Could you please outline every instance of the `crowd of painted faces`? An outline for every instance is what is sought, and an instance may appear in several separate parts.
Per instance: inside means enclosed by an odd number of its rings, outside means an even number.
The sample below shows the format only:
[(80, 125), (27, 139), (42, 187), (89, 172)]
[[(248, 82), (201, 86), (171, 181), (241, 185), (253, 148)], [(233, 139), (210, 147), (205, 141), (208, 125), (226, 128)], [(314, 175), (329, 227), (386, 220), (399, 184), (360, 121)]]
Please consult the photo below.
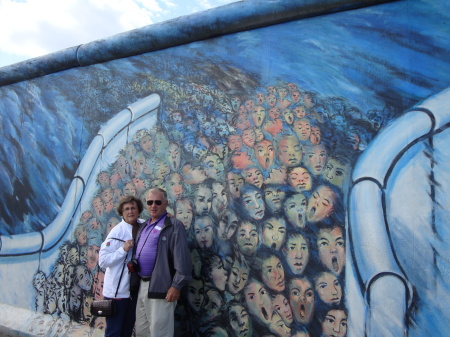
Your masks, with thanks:
[[(105, 324), (104, 319), (92, 317), (89, 312), (90, 301), (102, 298), (103, 271), (98, 266), (99, 247), (108, 233), (120, 220), (113, 210), (122, 196), (131, 194), (143, 198), (150, 187), (162, 187), (168, 192), (169, 212), (182, 221), (187, 231), (193, 264), (192, 281), (184, 290), (176, 311), (176, 335), (181, 336), (346, 336), (347, 317), (344, 298), (345, 237), (343, 200), (353, 161), (379, 125), (372, 124), (341, 98), (320, 99), (319, 95), (301, 90), (293, 83), (270, 87), (252, 97), (233, 96), (229, 99), (206, 85), (178, 89), (177, 96), (183, 98), (183, 104), (172, 104), (161, 107), (158, 125), (149, 130), (139, 130), (110, 167), (98, 174), (99, 193), (92, 200), (91, 208), (82, 213), (79, 225), (74, 230), (73, 240), (62, 245), (58, 260), (49, 276), (38, 270), (33, 283), (37, 292), (36, 309), (45, 313), (64, 317), (102, 329)], [(167, 90), (176, 90), (176, 86), (162, 86)], [(145, 210), (140, 218), (148, 219)]]

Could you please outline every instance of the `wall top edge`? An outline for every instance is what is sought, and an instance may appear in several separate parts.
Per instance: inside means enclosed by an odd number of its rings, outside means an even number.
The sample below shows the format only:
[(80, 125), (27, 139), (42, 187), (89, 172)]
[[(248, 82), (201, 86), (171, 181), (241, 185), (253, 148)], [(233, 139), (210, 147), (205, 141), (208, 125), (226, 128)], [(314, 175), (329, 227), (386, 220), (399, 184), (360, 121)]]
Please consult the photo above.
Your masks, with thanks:
[(395, 0), (295, 0), (244, 0), (201, 12), (154, 24), (81, 45), (72, 47), (43, 56), (35, 58), (0, 68), (0, 86), (4, 86), (81, 66), (86, 66), (132, 56), (225, 35), (311, 17), (365, 7), (395, 1)]

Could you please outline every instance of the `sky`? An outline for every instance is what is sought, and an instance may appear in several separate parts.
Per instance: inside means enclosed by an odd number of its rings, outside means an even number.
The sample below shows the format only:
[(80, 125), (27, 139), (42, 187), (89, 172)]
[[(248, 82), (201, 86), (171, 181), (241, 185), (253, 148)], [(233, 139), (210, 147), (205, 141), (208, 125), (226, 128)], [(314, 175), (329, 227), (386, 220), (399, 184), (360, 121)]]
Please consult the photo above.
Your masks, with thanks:
[(228, 4), (239, 0), (0, 0), (0, 67), (9, 65), (96, 40), (141, 27)]

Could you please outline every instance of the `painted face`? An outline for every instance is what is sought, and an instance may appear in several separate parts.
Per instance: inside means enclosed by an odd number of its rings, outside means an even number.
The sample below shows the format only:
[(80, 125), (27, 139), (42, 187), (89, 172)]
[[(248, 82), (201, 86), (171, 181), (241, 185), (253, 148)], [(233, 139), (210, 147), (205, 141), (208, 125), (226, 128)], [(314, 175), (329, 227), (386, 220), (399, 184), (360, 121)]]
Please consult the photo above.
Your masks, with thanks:
[(275, 151), (271, 141), (265, 140), (262, 141), (257, 143), (254, 148), (255, 154), (256, 157), (258, 161), (262, 168), (267, 169), (271, 167), (274, 161)]
[(100, 228), (101, 224), (99, 220), (98, 219), (94, 217), (89, 220), (87, 224), (87, 229), (91, 229), (95, 230), (99, 228)]
[(246, 100), (244, 104), (245, 107), (248, 112), (253, 111), (254, 107), (254, 102), (251, 100)]
[(121, 189), (120, 188), (116, 188), (115, 190), (114, 188), (114, 198), (115, 202), (117, 202), (122, 199), (123, 195), (123, 193)]
[(307, 169), (302, 167), (297, 167), (293, 169), (292, 169), (290, 173), (288, 175), (288, 181), (290, 185), (300, 192), (307, 191), (311, 190), (312, 186), (312, 182), (311, 175)]
[(334, 211), (334, 206), (337, 201), (337, 196), (333, 190), (326, 186), (322, 185), (317, 188), (309, 199), (308, 201), (307, 220), (311, 222), (316, 222), (321, 221), (330, 216)]
[(201, 310), (204, 300), (204, 285), (202, 280), (198, 280), (194, 279), (189, 283), (188, 288), (188, 296), (187, 294), (188, 301), (191, 307), (195, 312), (199, 312)]
[(201, 268), (202, 266), (201, 261), (201, 257), (199, 252), (197, 249), (193, 249), (190, 253), (193, 267), (193, 275), (198, 278), (201, 277)]
[(64, 282), (64, 264), (61, 263), (56, 266), (55, 274), (54, 274), (56, 282), (60, 285), (62, 285)]
[(227, 208), (228, 204), (228, 200), (227, 195), (225, 191), (225, 188), (222, 183), (213, 183), (212, 188), (212, 203), (211, 210), (213, 214), (214, 215), (218, 218), (219, 218), (223, 211)]
[(325, 165), (327, 158), (327, 152), (325, 147), (322, 143), (318, 145), (314, 145), (305, 149), (304, 162), (305, 167), (315, 176), (322, 175)]
[(307, 201), (306, 197), (302, 194), (297, 194), (292, 196), (285, 201), (284, 208), (285, 214), (289, 223), (297, 228), (305, 228), (306, 219), (307, 205)]
[(217, 155), (209, 155), (205, 157), (203, 167), (207, 176), (216, 180), (222, 180), (223, 178), (224, 171), (224, 167), (223, 163)]
[(293, 316), (291, 308), (289, 304), (289, 302), (285, 296), (281, 294), (277, 294), (274, 298), (273, 297), (272, 304), (274, 311), (278, 313), (281, 317), (286, 325), (289, 326), (293, 323)]
[(264, 134), (262, 130), (260, 128), (256, 127), (254, 128), (255, 136), (255, 141), (258, 142), (262, 141), (264, 138)]
[(294, 91), (293, 90), (291, 94), (292, 102), (295, 104), (299, 103), (301, 99), (301, 93), (297, 90)]
[(297, 106), (293, 108), (293, 112), (296, 118), (301, 119), (305, 118), (306, 114), (306, 111), (304, 107), (302, 106)]
[(241, 99), (239, 97), (235, 96), (234, 95), (231, 99), (231, 104), (232, 108), (234, 111), (238, 111), (238, 110), (241, 105)]
[(110, 231), (119, 223), (119, 219), (116, 218), (116, 217), (113, 217), (109, 218), (107, 225), (107, 233), (108, 235)]
[(134, 202), (127, 203), (122, 206), (122, 215), (124, 220), (129, 224), (136, 224), (139, 217), (139, 212), (137, 204), (133, 201)]
[(106, 328), (106, 321), (105, 317), (96, 317), (95, 319), (94, 328), (98, 330), (104, 331)]
[(296, 137), (288, 137), (290, 136), (280, 139), (277, 144), (278, 146), (278, 157), (281, 162), (287, 167), (294, 167), (300, 165), (303, 156), (302, 147)]
[(317, 236), (317, 242), (319, 257), (321, 263), (337, 276), (342, 272), (345, 264), (345, 242), (343, 237), (341, 228), (335, 226), (331, 231), (323, 229), (320, 230)]
[(87, 233), (85, 227), (82, 225), (79, 226), (78, 225), (75, 231), (75, 236), (76, 240), (79, 245), (85, 245), (87, 242)]
[(328, 272), (324, 272), (319, 275), (315, 281), (315, 289), (318, 294), (320, 298), (324, 303), (331, 304), (339, 304), (341, 300), (342, 296), (342, 289), (340, 284), (338, 280), (334, 274)]
[(219, 222), (219, 224), (217, 230), (217, 234), (220, 239), (226, 241), (230, 239), (234, 234), (237, 228), (238, 224), (238, 219), (236, 215), (233, 211), (229, 210), (226, 210), (223, 214)]
[(285, 193), (281, 186), (270, 186), (270, 185), (264, 188), (265, 201), (269, 209), (273, 212), (275, 212), (281, 209), (285, 197)]
[(235, 295), (242, 291), (248, 279), (249, 275), (249, 268), (247, 264), (242, 261), (242, 263), (237, 260), (234, 260), (230, 273), (227, 284), (229, 292), (233, 295)]
[(104, 272), (100, 271), (96, 273), (92, 287), (92, 292), (94, 295), (94, 299), (97, 300), (103, 299), (103, 291), (104, 279), (105, 275)]
[(240, 113), (237, 118), (236, 123), (236, 128), (240, 130), (244, 130), (250, 128), (250, 121), (247, 114), (245, 113)]
[(230, 307), (229, 312), (230, 325), (233, 331), (235, 336), (240, 337), (250, 337), (252, 333), (251, 330), (250, 323), (247, 311), (243, 306), (239, 305), (234, 305)]
[(311, 128), (309, 120), (305, 119), (300, 119), (296, 121), (295, 121), (293, 125), (293, 129), (297, 136), (301, 141), (308, 141), (310, 137), (311, 133)]
[(145, 166), (145, 158), (141, 151), (140, 153), (136, 154), (136, 156), (132, 158), (132, 168), (133, 176), (136, 177), (140, 177), (144, 170)]
[(283, 337), (291, 337), (291, 328), (288, 327), (284, 321), (279, 313), (275, 311), (272, 317), (272, 319), (269, 325), (269, 327), (270, 331), (276, 334), (276, 336)]
[(130, 182), (126, 184), (124, 188), (124, 195), (131, 195), (135, 196), (137, 195), (136, 188), (132, 182)]
[(228, 189), (230, 193), (233, 198), (239, 198), (240, 196), (240, 192), (244, 184), (244, 179), (242, 176), (237, 173), (231, 172), (227, 173)]
[(265, 206), (261, 193), (260, 193), (256, 191), (247, 191), (249, 192), (245, 192), (242, 196), (242, 199), (243, 205), (245, 209), (250, 217), (256, 220), (260, 220), (264, 217), (265, 211)]
[(302, 275), (308, 263), (310, 257), (310, 253), (308, 244), (306, 240), (302, 234), (296, 234), (298, 235), (293, 235), (288, 238), (285, 248), (284, 247), (283, 252), (286, 258), (286, 261), (292, 273), (296, 275)]
[(262, 185), (264, 181), (263, 182), (263, 177), (261, 171), (257, 168), (250, 168), (245, 170), (245, 182), (248, 182), (246, 183), (251, 184), (261, 188)]
[(313, 314), (315, 305), (314, 304), (314, 300), (315, 298), (313, 289), (310, 282), (305, 278), (295, 278), (290, 281), (289, 288), (289, 302), (291, 307), (294, 314), (294, 318), (297, 323), (303, 324), (307, 324), (311, 321)]
[(275, 95), (276, 94), (269, 94), (266, 96), (266, 100), (270, 108), (271, 107), (275, 107), (276, 103), (277, 103), (277, 99)]
[(291, 83), (291, 82), (287, 84), (287, 85), (289, 92), (293, 93), (293, 92), (298, 90), (298, 88), (296, 84), (295, 83)]
[(153, 151), (153, 143), (152, 139), (150, 135), (146, 135), (142, 137), (139, 142), (141, 147), (142, 151), (147, 154), (151, 154)]
[(176, 200), (181, 198), (183, 193), (183, 189), (182, 176), (178, 173), (172, 173), (166, 183), (167, 192), (170, 200)]
[(261, 321), (266, 324), (270, 323), (272, 316), (273, 309), (270, 297), (268, 293), (263, 284), (253, 279), (246, 287), (244, 291), (245, 300), (250, 313), (257, 317)]
[(92, 202), (95, 214), (97, 217), (101, 217), (104, 213), (104, 204), (101, 198), (99, 197), (95, 197)]
[(202, 248), (210, 248), (213, 244), (214, 238), (213, 223), (211, 218), (207, 217), (199, 217), (194, 222), (194, 232), (198, 245)]
[(275, 250), (280, 250), (284, 243), (286, 239), (286, 224), (284, 218), (276, 218), (272, 217), (272, 218), (267, 219), (264, 223), (262, 227), (262, 243), (266, 246)]
[(77, 285), (82, 289), (87, 291), (91, 289), (93, 280), (89, 271), (86, 267), (82, 265), (78, 265), (76, 268), (75, 274), (76, 280), (76, 285)]
[(198, 167), (193, 167), (192, 165), (188, 164), (183, 167), (183, 175), (185, 183), (186, 183), (190, 185), (194, 184), (198, 184), (204, 181), (207, 177), (205, 172), (202, 168)]
[(257, 247), (258, 243), (258, 233), (257, 229), (255, 225), (249, 222), (244, 221), (239, 225), (237, 232), (237, 244), (240, 251), (242, 253), (245, 255), (253, 255)]
[(292, 125), (294, 120), (294, 116), (293, 112), (289, 109), (285, 109), (283, 112), (283, 118), (286, 123), (290, 125)]
[(108, 187), (109, 183), (109, 176), (107, 172), (100, 172), (98, 176), (98, 181), (101, 187), (104, 188)]
[(128, 161), (125, 157), (126, 156), (119, 156), (116, 162), (118, 172), (119, 172), (121, 177), (124, 179), (129, 176), (130, 170), (130, 169)]
[(89, 245), (87, 251), (87, 267), (91, 270), (95, 269), (97, 267), (98, 263), (99, 253), (99, 249), (100, 247), (94, 244), (95, 245)]
[(318, 145), (321, 141), (321, 131), (319, 127), (311, 127), (311, 131), (310, 142), (314, 145)]
[(181, 123), (182, 121), (182, 117), (180, 113), (179, 112), (175, 112), (173, 113), (172, 114), (172, 119), (174, 123)]
[(218, 256), (216, 260), (213, 264), (214, 265), (211, 271), (211, 277), (213, 285), (218, 289), (218, 290), (223, 291), (225, 290), (228, 278), (228, 273), (225, 269), (222, 260)]
[(112, 198), (110, 199), (108, 200), (110, 201), (106, 201), (105, 204), (105, 211), (106, 213), (110, 213), (114, 208), (114, 199)]
[(285, 287), (285, 274), (283, 266), (280, 259), (276, 256), (272, 256), (262, 261), (261, 272), (261, 278), (265, 285), (270, 289), (276, 292), (284, 291)]
[(169, 152), (168, 154), (169, 158), (168, 160), (171, 171), (175, 172), (175, 171), (179, 170), (181, 163), (181, 153), (180, 149), (178, 145), (172, 143), (169, 148)]
[(78, 249), (75, 247), (73, 247), (69, 250), (67, 262), (72, 266), (77, 266), (75, 265), (79, 264), (79, 256)]
[(205, 186), (199, 186), (194, 196), (194, 210), (196, 215), (206, 215), (210, 212), (212, 204), (212, 190)]
[(348, 166), (342, 164), (336, 160), (332, 158), (330, 158), (325, 166), (323, 174), (323, 177), (332, 184), (336, 186), (341, 187), (343, 186), (346, 178), (350, 170)]
[(77, 286), (72, 286), (74, 287), (70, 288), (69, 297), (69, 307), (71, 312), (78, 312), (79, 308), (80, 308), (82, 299), (82, 295), (81, 288)]
[(220, 315), (222, 306), (223, 306), (223, 301), (218, 291), (214, 289), (211, 289), (206, 292), (206, 296), (208, 300), (204, 308), (204, 312), (205, 312), (209, 319), (217, 317)]
[(274, 86), (269, 86), (267, 89), (268, 93), (273, 94), (275, 95), (277, 91), (276, 92), (276, 87)]
[(244, 130), (242, 134), (242, 138), (245, 145), (249, 147), (253, 147), (255, 145), (256, 137), (255, 132), (253, 128), (249, 128), (251, 129)]
[(330, 310), (327, 314), (322, 324), (322, 332), (325, 337), (342, 337), (346, 336), (347, 328), (347, 317), (344, 311), (340, 310)]
[(186, 200), (177, 200), (176, 205), (176, 218), (182, 222), (186, 230), (190, 228), (192, 222), (193, 216), (193, 211), (192, 206), (189, 200), (185, 199)]
[(279, 97), (283, 99), (286, 98), (288, 92), (286, 88), (284, 87), (282, 87), (278, 89), (278, 93)]
[(236, 151), (238, 152), (241, 151), (243, 144), (243, 142), (241, 136), (237, 135), (231, 135), (229, 136), (228, 137), (228, 146), (231, 152)]
[(155, 146), (157, 151), (164, 150), (168, 148), (168, 140), (166, 136), (163, 132), (159, 131), (155, 134)]
[(255, 100), (257, 100), (257, 104), (260, 105), (261, 105), (265, 102), (265, 98), (263, 93), (257, 93), (256, 95), (257, 99)]
[(205, 145), (201, 143), (196, 143), (198, 144), (195, 144), (192, 150), (192, 153), (195, 159), (199, 160), (201, 159), (207, 154), (208, 150)]
[(280, 116), (281, 112), (279, 108), (278, 107), (274, 107), (269, 110), (269, 116), (273, 119), (278, 119)]

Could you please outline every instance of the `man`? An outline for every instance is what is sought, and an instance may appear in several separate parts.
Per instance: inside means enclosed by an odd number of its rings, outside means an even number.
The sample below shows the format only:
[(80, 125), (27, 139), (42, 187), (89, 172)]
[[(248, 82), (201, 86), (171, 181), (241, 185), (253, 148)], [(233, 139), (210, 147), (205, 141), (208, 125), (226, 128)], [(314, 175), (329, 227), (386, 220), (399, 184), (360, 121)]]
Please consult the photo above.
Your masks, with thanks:
[(146, 198), (147, 210), (151, 217), (141, 228), (138, 233), (135, 257), (140, 268), (139, 275), (141, 279), (136, 312), (136, 336), (166, 337), (174, 335), (174, 312), (182, 287), (187, 284), (191, 277), (191, 259), (187, 244), (186, 232), (182, 223), (173, 217), (169, 217), (166, 210), (168, 203), (166, 190), (154, 188), (148, 191)]

